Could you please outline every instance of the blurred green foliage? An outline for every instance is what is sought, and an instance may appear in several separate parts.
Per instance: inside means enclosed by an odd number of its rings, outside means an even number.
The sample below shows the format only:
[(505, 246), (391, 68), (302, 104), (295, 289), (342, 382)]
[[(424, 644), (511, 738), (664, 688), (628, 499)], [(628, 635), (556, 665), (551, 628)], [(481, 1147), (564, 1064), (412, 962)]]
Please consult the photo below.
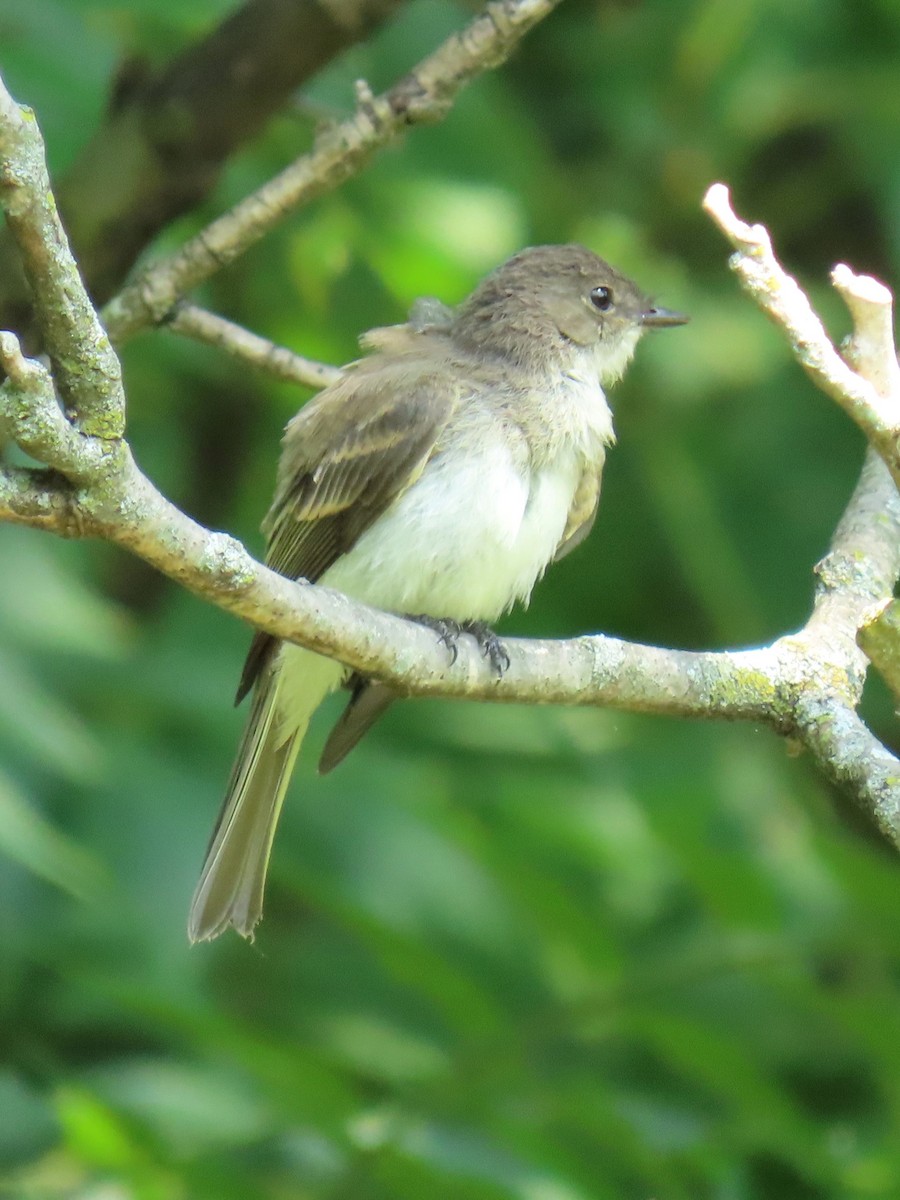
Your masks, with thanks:
[[(233, 937), (190, 950), (183, 931), (187, 905), (241, 726), (230, 702), (248, 632), (116, 551), (0, 529), (0, 1194), (22, 1200), (840, 1200), (900, 1196), (900, 933), (897, 861), (859, 817), (767, 731), (585, 711), (531, 710), (432, 702), (401, 704), (337, 773), (318, 780), (306, 753), (275, 849), (266, 919), (252, 947)], [(418, 130), (345, 187), (304, 211), (207, 287), (205, 301), (262, 333), (333, 362), (351, 357), (360, 330), (399, 319), (420, 292), (455, 301), (513, 248), (540, 241), (584, 240), (694, 320), (685, 330), (648, 341), (615, 398), (620, 443), (608, 465), (600, 520), (590, 542), (553, 571), (509, 631), (562, 635), (594, 629), (675, 646), (714, 647), (770, 639), (805, 620), (817, 561), (853, 485), (863, 451), (853, 427), (803, 378), (778, 335), (735, 289), (722, 240), (698, 209), (706, 185), (725, 178), (743, 215), (765, 222), (839, 337), (848, 323), (826, 285), (828, 266), (843, 259), (888, 281), (900, 279), (900, 9), (894, 0), (568, 0), (502, 71), (471, 86), (442, 126)], [(156, 333), (126, 348), (131, 440), (142, 466), (186, 510), (259, 546), (281, 428), (303, 397), (190, 344)], [(112, 73), (126, 54), (162, 62), (223, 15), (223, 0), (5, 0), (0, 13), (0, 65), (17, 98), (36, 107), (56, 169), (72, 161), (102, 112)], [(212, 204), (160, 239), (169, 248), (308, 145), (314, 116), (347, 111), (357, 76), (383, 88), (468, 18), (468, 9), (436, 0), (414, 0), (393, 25), (337, 63), (229, 169)], [(867, 711), (881, 737), (893, 737), (888, 705), (875, 693)]]

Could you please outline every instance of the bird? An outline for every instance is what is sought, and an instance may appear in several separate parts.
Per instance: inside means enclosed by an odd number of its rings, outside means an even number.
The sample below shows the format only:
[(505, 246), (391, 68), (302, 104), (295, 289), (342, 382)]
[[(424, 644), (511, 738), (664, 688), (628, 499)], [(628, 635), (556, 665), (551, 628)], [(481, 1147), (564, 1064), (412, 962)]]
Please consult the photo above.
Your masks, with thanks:
[[(634, 282), (582, 244), (524, 248), (491, 272), (457, 308), (428, 298), (415, 304), (405, 324), (373, 329), (359, 340), (365, 353), (303, 407), (286, 426), (273, 503), (263, 523), (269, 567), (290, 578), (318, 582), (367, 604), (431, 624), (455, 654), (455, 638), (472, 632), (499, 673), (510, 661), (491, 625), (517, 602), (524, 604), (549, 565), (571, 552), (588, 535), (596, 516), (606, 452), (616, 439), (605, 389), (622, 376), (644, 331), (684, 324), (687, 316), (656, 306)], [(324, 746), (319, 771), (333, 769), (396, 698), (389, 685), (354, 673), (337, 661), (259, 631), (252, 640), (237, 693), (238, 702), (251, 693), (249, 716), (189, 912), (188, 935), (192, 942), (211, 940), (230, 928), (250, 939), (262, 915), (265, 880), (279, 813), (310, 717), (327, 695), (344, 684), (351, 699)]]

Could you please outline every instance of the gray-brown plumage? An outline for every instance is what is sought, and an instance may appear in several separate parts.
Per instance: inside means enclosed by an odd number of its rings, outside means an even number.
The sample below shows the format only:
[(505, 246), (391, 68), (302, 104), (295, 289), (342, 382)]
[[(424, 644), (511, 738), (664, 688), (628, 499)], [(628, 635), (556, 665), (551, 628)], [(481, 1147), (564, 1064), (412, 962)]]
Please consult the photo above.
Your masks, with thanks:
[[(325, 583), (378, 607), (463, 623), (493, 621), (518, 600), (524, 601), (548, 564), (581, 543), (595, 519), (606, 447), (613, 439), (611, 417), (601, 385), (621, 375), (643, 330), (685, 320), (653, 306), (632, 282), (582, 246), (548, 246), (524, 250), (492, 273), (456, 311), (430, 300), (416, 306), (407, 325), (372, 331), (362, 342), (371, 355), (349, 366), (342, 379), (319, 394), (291, 421), (286, 432), (273, 504), (265, 522), (269, 565), (286, 576)], [(251, 645), (237, 697), (254, 690), (250, 716), (192, 906), (188, 933), (193, 941), (214, 937), (230, 926), (249, 937), (261, 914), (265, 874), (280, 806), (309, 717), (325, 695), (344, 681), (351, 685), (351, 700), (327, 742), (319, 767), (331, 770), (394, 699), (387, 685), (348, 675), (341, 665), (259, 633)]]

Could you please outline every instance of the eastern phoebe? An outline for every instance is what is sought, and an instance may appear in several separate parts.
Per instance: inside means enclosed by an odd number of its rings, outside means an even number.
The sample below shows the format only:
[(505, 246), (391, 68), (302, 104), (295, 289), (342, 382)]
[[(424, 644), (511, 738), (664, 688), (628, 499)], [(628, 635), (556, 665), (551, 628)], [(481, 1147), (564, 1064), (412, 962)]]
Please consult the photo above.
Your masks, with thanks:
[[(408, 324), (371, 331), (361, 341), (372, 354), (350, 365), (343, 377), (313, 398), (286, 427), (274, 501), (263, 526), (268, 539), (267, 564), (287, 577), (320, 582), (378, 608), (430, 618), (448, 644), (463, 630), (474, 632), (499, 671), (509, 660), (487, 625), (528, 596), (548, 565), (580, 544), (595, 520), (606, 448), (615, 439), (604, 387), (620, 378), (644, 330), (682, 324), (686, 317), (654, 306), (635, 284), (582, 245), (526, 248), (491, 273), (455, 311), (433, 301), (417, 304)], [(328, 770), (343, 758), (394, 698), (388, 686), (359, 677), (333, 660), (257, 632), (238, 688), (238, 701), (252, 689), (252, 708), (192, 904), (188, 929), (191, 942), (215, 938), (230, 926), (249, 938), (261, 916), (266, 872), (279, 812), (308, 722), (323, 698), (343, 682), (351, 687), (351, 700), (325, 745), (319, 770)]]

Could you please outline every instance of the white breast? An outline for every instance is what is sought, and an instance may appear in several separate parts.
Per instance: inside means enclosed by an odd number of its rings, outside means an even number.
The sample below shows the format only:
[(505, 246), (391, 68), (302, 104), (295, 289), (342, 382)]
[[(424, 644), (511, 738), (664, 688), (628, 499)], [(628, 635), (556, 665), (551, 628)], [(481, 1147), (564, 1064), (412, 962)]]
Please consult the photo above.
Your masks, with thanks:
[(525, 602), (560, 544), (574, 495), (586, 465), (600, 471), (604, 444), (612, 439), (611, 417), (596, 376), (575, 372), (554, 382), (557, 393), (551, 406), (556, 419), (539, 456), (520, 431), (516, 441), (491, 410), (473, 410), (477, 414), (427, 467), (420, 478), (363, 535), (354, 547), (323, 575), (321, 582), (383, 609), (465, 620), (493, 621), (516, 602)]
[(529, 478), (521, 473), (501, 445), (492, 445), (473, 455), (447, 455), (432, 462), (415, 485), (396, 501), (359, 540), (353, 549), (325, 573), (322, 582), (376, 606), (396, 611), (452, 618), (494, 620), (518, 600), (526, 601), (560, 541), (580, 471), (573, 452)]
[[(573, 449), (536, 473), (524, 474), (505, 443), (494, 440), (475, 452), (446, 455), (431, 462), (419, 480), (374, 523), (353, 548), (323, 574), (321, 582), (380, 608), (413, 615), (424, 614), (440, 618), (493, 621), (518, 600), (525, 602), (560, 542), (582, 467)], [(287, 734), (304, 725), (324, 695), (338, 686), (345, 669), (332, 661), (287, 644), (282, 647), (278, 703)]]

